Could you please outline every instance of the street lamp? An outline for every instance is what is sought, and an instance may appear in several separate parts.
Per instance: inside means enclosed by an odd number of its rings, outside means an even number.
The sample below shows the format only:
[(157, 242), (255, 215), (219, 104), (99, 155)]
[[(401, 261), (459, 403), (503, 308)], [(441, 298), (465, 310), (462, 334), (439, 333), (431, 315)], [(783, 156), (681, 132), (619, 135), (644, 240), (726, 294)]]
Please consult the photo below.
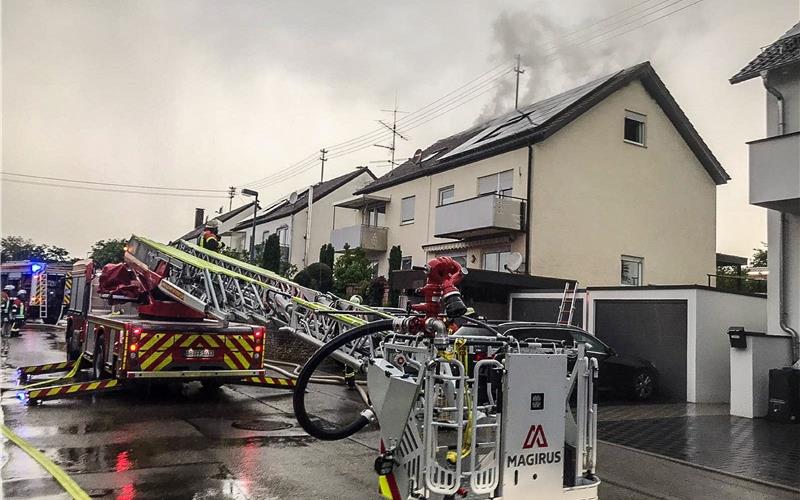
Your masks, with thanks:
[(252, 226), (252, 231), (250, 249), (250, 259), (251, 263), (255, 263), (255, 249), (256, 227), (256, 219), (258, 207), (258, 192), (246, 188), (241, 190), (242, 195), (255, 198), (254, 205), (254, 210)]

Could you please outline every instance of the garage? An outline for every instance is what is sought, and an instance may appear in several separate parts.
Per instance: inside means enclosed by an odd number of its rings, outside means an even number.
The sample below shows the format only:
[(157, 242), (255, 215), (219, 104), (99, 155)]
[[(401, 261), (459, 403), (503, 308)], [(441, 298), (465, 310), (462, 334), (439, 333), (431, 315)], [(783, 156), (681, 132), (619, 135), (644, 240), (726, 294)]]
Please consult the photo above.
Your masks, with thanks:
[[(663, 399), (699, 403), (715, 403), (728, 402), (730, 397), (730, 353), (727, 331), (730, 326), (743, 326), (749, 331), (766, 331), (766, 298), (760, 295), (723, 291), (700, 285), (652, 285), (639, 287), (590, 287), (579, 291), (576, 301), (575, 325), (582, 325), (621, 354), (643, 358), (652, 362), (659, 372), (660, 393)], [(509, 319), (554, 322), (563, 293), (555, 290), (534, 291), (511, 293), (509, 301)]]
[(595, 313), (593, 333), (613, 347), (621, 354), (640, 357), (651, 361), (662, 375), (659, 382), (659, 395), (665, 399), (682, 401), (686, 401), (687, 331), (687, 300), (596, 300), (593, 305)]

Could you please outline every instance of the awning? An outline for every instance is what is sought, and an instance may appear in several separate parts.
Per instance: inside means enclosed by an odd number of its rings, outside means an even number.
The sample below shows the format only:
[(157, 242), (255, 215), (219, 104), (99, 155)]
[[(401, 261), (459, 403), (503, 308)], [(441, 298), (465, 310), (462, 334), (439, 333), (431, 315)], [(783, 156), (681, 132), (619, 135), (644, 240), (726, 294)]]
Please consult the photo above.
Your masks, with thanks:
[(499, 237), (470, 240), (465, 240), (441, 243), (422, 245), (422, 248), (427, 252), (440, 252), (453, 251), (477, 247), (496, 245), (506, 244), (514, 240), (509, 235)]
[(335, 207), (354, 209), (359, 209), (371, 204), (380, 203), (388, 203), (391, 199), (390, 197), (380, 196), (372, 194), (362, 194), (334, 203)]

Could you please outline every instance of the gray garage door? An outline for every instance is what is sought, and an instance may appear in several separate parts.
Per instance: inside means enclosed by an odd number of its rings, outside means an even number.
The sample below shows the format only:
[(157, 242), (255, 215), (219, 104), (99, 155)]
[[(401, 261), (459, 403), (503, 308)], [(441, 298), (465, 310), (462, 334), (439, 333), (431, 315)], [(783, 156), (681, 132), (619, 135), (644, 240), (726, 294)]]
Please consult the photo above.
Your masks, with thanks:
[[(514, 298), (512, 302), (512, 320), (523, 321), (548, 322), (556, 322), (559, 309), (562, 299), (528, 298)], [(575, 305), (572, 324), (576, 326), (582, 326), (583, 308), (583, 299), (577, 299)]]
[(670, 399), (686, 401), (687, 335), (687, 302), (683, 300), (596, 300), (595, 305), (595, 334), (621, 354), (644, 358), (654, 363), (659, 372), (661, 395)]

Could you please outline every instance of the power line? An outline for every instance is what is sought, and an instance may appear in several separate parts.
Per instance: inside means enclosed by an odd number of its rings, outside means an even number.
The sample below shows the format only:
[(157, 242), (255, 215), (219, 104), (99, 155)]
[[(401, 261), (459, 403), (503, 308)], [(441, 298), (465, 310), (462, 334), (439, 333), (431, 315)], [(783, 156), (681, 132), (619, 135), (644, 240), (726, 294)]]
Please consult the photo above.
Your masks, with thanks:
[(83, 190), (94, 191), (108, 193), (114, 193), (133, 194), (157, 196), (176, 197), (226, 199), (225, 195), (221, 194), (217, 196), (213, 195), (195, 194), (171, 193), (144, 191), (124, 190), (95, 188), (86, 186), (63, 184), (59, 184), (40, 182), (11, 179), (6, 179), (5, 182), (8, 182), (27, 185), (42, 186)]
[(199, 192), (224, 193), (228, 190), (210, 189), (180, 188), (157, 186), (140, 185), (102, 182), (63, 178), (33, 175), (2, 171), (0, 174), (7, 176), (11, 176), (27, 178), (83, 184), (131, 188), (144, 189), (149, 189), (169, 191), (184, 191)]

